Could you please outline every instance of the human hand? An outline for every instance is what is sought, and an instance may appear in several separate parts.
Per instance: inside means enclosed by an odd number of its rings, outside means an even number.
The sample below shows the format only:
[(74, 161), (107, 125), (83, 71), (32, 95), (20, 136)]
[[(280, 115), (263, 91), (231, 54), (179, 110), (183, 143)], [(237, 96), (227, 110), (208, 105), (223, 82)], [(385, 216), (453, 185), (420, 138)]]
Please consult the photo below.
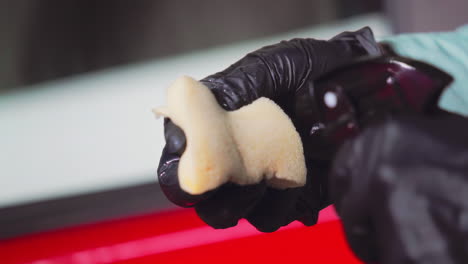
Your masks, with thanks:
[[(296, 127), (301, 127), (303, 120), (296, 116), (298, 101), (309, 96), (309, 90), (313, 89), (314, 81), (323, 74), (341, 65), (346, 64), (362, 56), (379, 54), (378, 44), (374, 41), (371, 30), (366, 28), (356, 32), (345, 32), (329, 41), (310, 39), (297, 39), (262, 48), (248, 55), (224, 71), (201, 80), (213, 93), (222, 107), (227, 110), (235, 110), (261, 97), (270, 98), (282, 108), (291, 118)], [(263, 183), (246, 186), (241, 186), (229, 183), (202, 195), (190, 195), (181, 189), (178, 182), (177, 172), (179, 159), (185, 149), (185, 137), (183, 131), (166, 118), (165, 125), (166, 145), (163, 152), (158, 170), (159, 182), (166, 196), (175, 204), (186, 207), (194, 206), (200, 218), (215, 228), (225, 228), (236, 225), (239, 219), (245, 218), (261, 231), (270, 232), (295, 220), (299, 220), (307, 225), (315, 224), (319, 210), (328, 205), (326, 190), (323, 185), (330, 160), (322, 160), (318, 162), (307, 162), (308, 174), (315, 177), (308, 177), (306, 186), (281, 190), (272, 188)]]

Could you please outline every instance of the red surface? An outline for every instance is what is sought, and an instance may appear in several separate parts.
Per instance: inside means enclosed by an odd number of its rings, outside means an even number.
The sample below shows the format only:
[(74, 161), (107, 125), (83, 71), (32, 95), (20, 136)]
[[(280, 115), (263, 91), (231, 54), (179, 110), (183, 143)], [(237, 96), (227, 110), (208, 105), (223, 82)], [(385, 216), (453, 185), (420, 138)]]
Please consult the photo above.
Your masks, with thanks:
[(0, 242), (0, 253), (1, 263), (35, 263), (39, 264), (60, 263), (178, 263), (186, 262), (199, 263), (251, 263), (255, 261), (259, 263), (282, 263), (286, 261), (302, 260), (312, 263), (359, 263), (349, 250), (344, 240), (340, 223), (331, 207), (322, 211), (318, 224), (312, 227), (305, 227), (298, 223), (293, 223), (273, 233), (267, 234), (258, 232), (245, 221), (240, 221), (237, 227), (224, 230), (215, 230), (205, 225), (192, 210), (178, 210), (82, 226), (44, 233), (26, 236)]

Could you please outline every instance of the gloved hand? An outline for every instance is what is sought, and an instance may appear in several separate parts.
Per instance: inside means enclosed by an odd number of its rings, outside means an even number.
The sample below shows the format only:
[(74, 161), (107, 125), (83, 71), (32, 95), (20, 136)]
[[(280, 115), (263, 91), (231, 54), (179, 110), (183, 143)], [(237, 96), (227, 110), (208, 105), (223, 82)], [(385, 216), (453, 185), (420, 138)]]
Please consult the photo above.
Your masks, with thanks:
[(468, 119), (458, 116), (448, 116), (431, 119), (416, 117), (388, 121), (366, 129), (355, 139), (344, 144), (337, 155), (330, 176), (331, 197), (343, 222), (345, 233), (350, 246), (357, 256), (366, 262), (377, 263), (467, 263), (468, 257)]
[[(282, 108), (291, 118), (302, 138), (306, 136), (299, 128), (304, 127), (303, 122), (310, 122), (296, 115), (305, 97), (309, 97), (314, 88), (314, 80), (327, 72), (364, 56), (377, 56), (381, 52), (368, 27), (355, 32), (345, 32), (327, 41), (311, 39), (296, 39), (265, 47), (249, 54), (245, 57), (225, 70), (201, 80), (214, 94), (221, 106), (227, 110), (234, 110), (248, 104), (261, 97), (270, 98)], [(295, 220), (299, 220), (308, 226), (316, 223), (319, 210), (328, 205), (327, 197), (326, 178), (330, 162), (329, 158), (320, 160), (306, 159), (308, 174), (306, 187), (279, 190), (268, 187), (264, 183), (247, 186), (240, 186), (229, 183), (205, 194), (195, 196), (185, 193), (179, 186), (177, 172), (179, 159), (185, 149), (185, 137), (183, 131), (169, 120), (165, 120), (165, 131), (166, 145), (163, 151), (158, 170), (159, 182), (166, 196), (174, 203), (186, 207), (194, 206), (201, 219), (215, 228), (226, 228), (236, 225), (239, 219), (245, 218), (258, 229), (265, 232), (271, 232)], [(307, 113), (314, 115), (314, 109), (309, 107)], [(310, 152), (305, 144), (305, 154)]]

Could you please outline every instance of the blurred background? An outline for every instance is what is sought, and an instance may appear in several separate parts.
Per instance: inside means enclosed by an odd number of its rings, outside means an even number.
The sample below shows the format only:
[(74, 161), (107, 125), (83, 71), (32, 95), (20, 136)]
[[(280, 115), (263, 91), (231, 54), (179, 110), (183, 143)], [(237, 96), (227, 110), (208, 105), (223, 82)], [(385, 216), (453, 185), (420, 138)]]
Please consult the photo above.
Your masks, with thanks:
[(449, 30), (468, 22), (468, 2), (464, 0), (274, 0), (224, 1), (209, 0), (191, 1), (170, 0), (142, 1), (108, 0), (56, 0), (0, 1), (0, 239), (87, 223), (153, 212), (172, 208), (160, 191), (156, 180), (156, 169), (163, 144), (162, 120), (155, 120), (150, 108), (164, 104), (165, 90), (172, 81), (182, 74), (200, 78), (224, 69), (247, 53), (266, 45), (297, 37), (326, 39), (346, 30), (357, 30), (364, 26), (370, 26), (378, 39), (397, 33)]

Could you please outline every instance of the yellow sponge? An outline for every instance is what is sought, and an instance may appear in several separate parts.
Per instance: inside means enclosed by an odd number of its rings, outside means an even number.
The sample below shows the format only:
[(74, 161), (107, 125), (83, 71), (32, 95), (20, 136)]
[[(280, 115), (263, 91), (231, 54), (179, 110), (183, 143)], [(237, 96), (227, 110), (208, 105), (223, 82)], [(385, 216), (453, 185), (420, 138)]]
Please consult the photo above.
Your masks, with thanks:
[(250, 104), (235, 111), (226, 111), (220, 107), (211, 91), (203, 84), (189, 77), (184, 76), (177, 79), (168, 89), (167, 106), (153, 109), (154, 113), (158, 116), (164, 116), (169, 118), (184, 131), (187, 142), (186, 148), (179, 162), (178, 175), (181, 188), (188, 193), (195, 195), (214, 189), (227, 182), (231, 182), (242, 185), (258, 183), (264, 179), (270, 186), (281, 189), (286, 188), (303, 186), (306, 181), (306, 170), (302, 144), (300, 137), (291, 121), (278, 105), (266, 98), (260, 98)]

